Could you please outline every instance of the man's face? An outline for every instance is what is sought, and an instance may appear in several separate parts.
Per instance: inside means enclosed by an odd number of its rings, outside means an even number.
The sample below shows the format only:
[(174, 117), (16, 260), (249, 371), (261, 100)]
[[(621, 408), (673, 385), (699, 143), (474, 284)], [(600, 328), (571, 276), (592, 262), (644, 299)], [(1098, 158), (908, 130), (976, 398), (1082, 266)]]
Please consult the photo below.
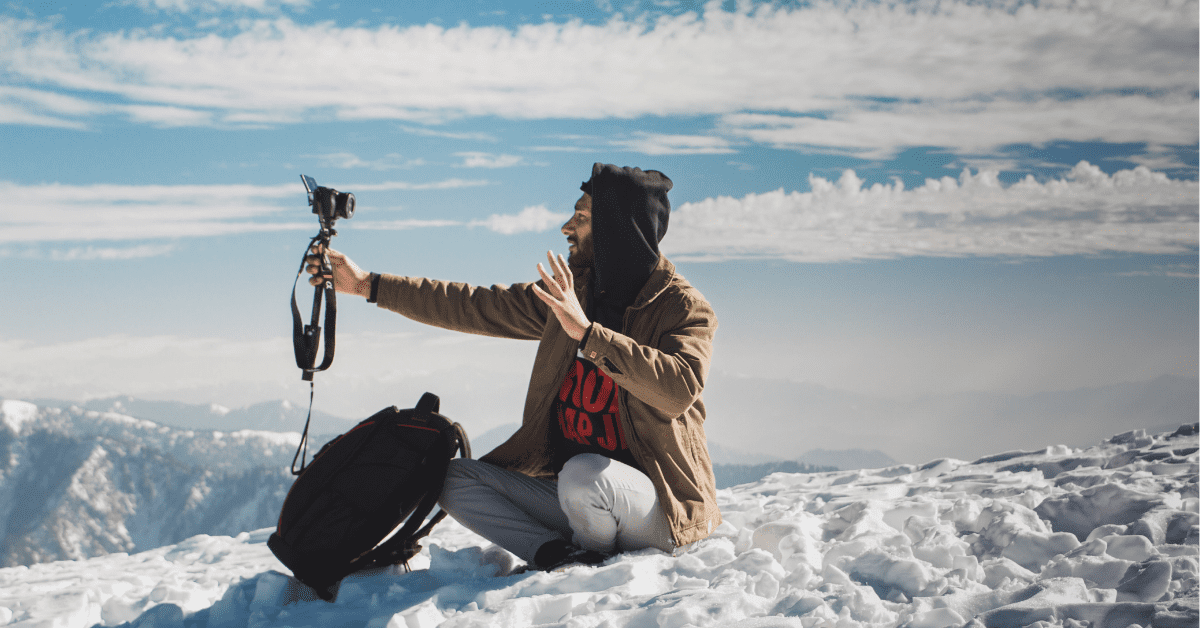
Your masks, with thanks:
[(568, 260), (571, 264), (579, 266), (590, 266), (593, 262), (593, 248), (591, 216), (591, 196), (585, 192), (576, 203), (574, 207), (574, 215), (562, 227), (561, 231), (566, 236), (569, 243), (569, 253)]

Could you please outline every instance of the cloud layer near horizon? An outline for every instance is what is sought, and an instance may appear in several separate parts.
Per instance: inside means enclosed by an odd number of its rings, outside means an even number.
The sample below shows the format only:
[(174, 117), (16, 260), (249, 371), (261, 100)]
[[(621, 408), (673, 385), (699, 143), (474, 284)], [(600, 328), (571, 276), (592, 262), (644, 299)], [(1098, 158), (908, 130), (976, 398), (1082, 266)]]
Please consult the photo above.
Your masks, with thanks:
[[(809, 174), (810, 192), (773, 191), (736, 198), (717, 197), (675, 208), (663, 250), (680, 259), (710, 261), (733, 259), (782, 259), (806, 263), (918, 256), (1035, 256), (1089, 254), (1108, 252), (1175, 254), (1196, 250), (1199, 188), (1194, 181), (1172, 179), (1143, 167), (1107, 175), (1094, 165), (1081, 161), (1061, 179), (1039, 182), (1030, 177), (1007, 187), (1000, 184), (997, 171), (964, 172), (956, 179), (945, 177), (907, 191), (901, 183), (866, 185), (849, 169), (836, 182)], [(260, 231), (312, 230), (310, 222), (279, 221), (284, 206), (276, 199), (294, 199), (297, 186), (211, 185), (151, 186), (113, 185), (22, 185), (0, 182), (0, 195), (9, 200), (0, 212), (0, 243), (28, 245), (45, 242), (134, 240), (213, 236)], [(538, 205), (470, 221), (415, 217), (393, 220), (378, 215), (347, 226), (357, 229), (482, 228), (507, 235), (556, 229), (568, 216)], [(75, 249), (50, 255), (51, 260), (110, 259), (168, 254), (172, 247), (139, 245), (134, 252), (101, 248)], [(458, 179), (424, 184), (389, 182), (356, 186), (354, 190), (441, 189), (487, 184)], [(239, 199), (213, 208), (211, 198)], [(0, 256), (17, 254), (0, 248)]]
[[(1035, 4), (1007, 2), (874, 3), (818, 2), (804, 7), (729, 13), (711, 4), (703, 12), (641, 21), (616, 17), (602, 25), (548, 22), (511, 28), (492, 26), (338, 26), (332, 23), (300, 24), (286, 18), (247, 20), (233, 34), (199, 33), (183, 37), (150, 31), (64, 32), (52, 23), (0, 17), (0, 70), (13, 80), (0, 90), (0, 123), (86, 128), (105, 115), (155, 126), (262, 126), (313, 120), (402, 120), (436, 123), (463, 116), (496, 116), (520, 119), (588, 119), (686, 115), (718, 115), (712, 139), (690, 138), (684, 147), (664, 147), (639, 135), (627, 141), (630, 150), (728, 152), (730, 139), (791, 148), (821, 146), (880, 156), (913, 145), (939, 145), (967, 151), (1013, 143), (1061, 140), (1191, 145), (1196, 137), (1196, 1), (1143, 3), (1058, 0)], [(338, 89), (329, 89), (314, 77), (338, 77)]]
[(1031, 176), (1006, 188), (999, 183), (997, 171), (964, 172), (957, 178), (928, 179), (921, 187), (907, 191), (899, 180), (890, 185), (864, 186), (853, 170), (848, 170), (835, 182), (809, 174), (811, 193), (776, 191), (736, 198), (720, 197), (683, 205), (673, 212), (669, 234), (662, 244), (664, 251), (681, 259), (712, 261), (732, 259), (783, 259), (808, 263), (919, 256), (1036, 256), (1093, 254), (1107, 252), (1178, 254), (1196, 251), (1198, 187), (1195, 181), (1174, 180), (1141, 166), (1109, 175), (1087, 162), (1080, 162), (1062, 179), (1040, 183)]

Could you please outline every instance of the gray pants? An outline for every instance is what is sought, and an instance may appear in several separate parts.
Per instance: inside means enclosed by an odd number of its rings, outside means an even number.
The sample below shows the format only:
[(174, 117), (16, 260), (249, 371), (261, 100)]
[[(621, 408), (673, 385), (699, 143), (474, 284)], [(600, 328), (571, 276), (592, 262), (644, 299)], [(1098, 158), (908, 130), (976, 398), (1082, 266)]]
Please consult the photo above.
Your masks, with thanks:
[(581, 454), (570, 459), (564, 466), (557, 481), (534, 478), (473, 459), (455, 459), (451, 462), (439, 505), (462, 525), (533, 565), (535, 552), (546, 542), (557, 539), (572, 541), (581, 547), (606, 554), (650, 548), (672, 553), (675, 549), (668, 523), (660, 508), (655, 489), (647, 476), (634, 468), (601, 455)]

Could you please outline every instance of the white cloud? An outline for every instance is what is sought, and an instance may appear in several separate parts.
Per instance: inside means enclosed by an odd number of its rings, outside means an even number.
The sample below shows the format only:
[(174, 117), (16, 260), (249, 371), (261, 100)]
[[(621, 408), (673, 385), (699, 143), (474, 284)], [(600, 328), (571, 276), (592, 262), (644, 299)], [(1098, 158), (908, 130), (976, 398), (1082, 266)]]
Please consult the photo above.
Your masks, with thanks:
[(422, 183), (400, 182), (387, 182), (375, 184), (346, 184), (339, 187), (349, 191), (359, 190), (366, 191), (420, 190), (438, 190), (485, 186), (492, 183), (487, 180), (467, 180), (454, 178), (439, 181)]
[(1196, 114), (1197, 101), (1190, 93), (1176, 92), (1162, 95), (1103, 95), (1067, 100), (1048, 98), (980, 101), (966, 100), (942, 101), (929, 99), (918, 103), (888, 104), (838, 103), (834, 114), (824, 117), (744, 113), (723, 116), (718, 126), (722, 133), (783, 149), (840, 148), (863, 158), (889, 158), (904, 146), (947, 146), (962, 151), (980, 151), (1008, 144), (1042, 144), (1052, 139), (1083, 142), (1096, 141), (1131, 143), (1188, 144), (1197, 132)]
[(729, 141), (721, 137), (637, 132), (632, 139), (618, 140), (611, 141), (612, 145), (631, 151), (649, 155), (723, 154), (737, 152), (730, 145)]
[[(200, 237), (271, 231), (314, 230), (314, 223), (308, 220), (284, 221), (280, 216), (292, 216), (307, 203), (303, 188), (298, 180), (295, 184), (262, 185), (61, 185), (23, 185), (0, 181), (0, 197), (6, 200), (0, 207), (0, 243), (26, 243), (56, 241), (136, 240), (163, 238)], [(441, 181), (418, 183), (399, 181), (357, 185), (351, 183), (337, 187), (345, 191), (434, 190), (486, 185), (487, 181), (451, 179)], [(63, 259), (84, 259), (82, 252)], [(419, 226), (432, 226), (445, 221), (433, 221)]]
[(121, 4), (127, 6), (134, 6), (148, 11), (199, 12), (213, 12), (227, 9), (242, 10), (250, 10), (258, 12), (273, 12), (286, 5), (301, 7), (309, 5), (309, 0), (124, 0)]
[(343, 169), (362, 168), (379, 171), (409, 168), (426, 164), (423, 159), (405, 159), (397, 153), (392, 153), (375, 160), (365, 160), (352, 153), (341, 152), (322, 155), (307, 155), (303, 157), (315, 158), (321, 162), (323, 166)]
[(188, 107), (168, 106), (128, 105), (119, 108), (125, 112), (136, 122), (143, 122), (161, 128), (167, 128), (201, 126), (211, 126), (214, 116), (212, 112)]
[(435, 129), (402, 125), (400, 129), (408, 133), (428, 137), (439, 137), (453, 139), (475, 141), (497, 142), (498, 138), (493, 134), (481, 132), (459, 132), (439, 131)]
[(399, 220), (356, 221), (347, 226), (354, 229), (367, 230), (405, 230), (425, 228), (451, 227), (464, 225), (463, 221), (428, 219), (403, 219)]
[(6, 86), (0, 86), (0, 124), (13, 124), (82, 129), (86, 125), (77, 118), (106, 113), (111, 108), (83, 99), (41, 90)]
[[(129, 115), (152, 124), (264, 124), (310, 119), (383, 119), (435, 121), (461, 116), (586, 119), (718, 114), (732, 137), (790, 147), (843, 147), (868, 154), (886, 154), (898, 146), (935, 144), (966, 149), (1065, 138), (1114, 142), (1194, 143), (1196, 135), (1196, 1), (1156, 2), (1052, 1), (1018, 5), (959, 2), (818, 2), (788, 9), (728, 13), (711, 4), (704, 11), (645, 22), (615, 17), (605, 24), (543, 23), (516, 27), (364, 26), (302, 25), (285, 18), (246, 21), (235, 34), (182, 38), (150, 32), (62, 32), (55, 24), (0, 18), (0, 67), (9, 83), (43, 95), (66, 92), (97, 105), (118, 101)], [(21, 124), (84, 122), (98, 111), (41, 113), (31, 97), (8, 101), (4, 119)], [(815, 118), (745, 117), (756, 112), (819, 115)], [(327, 89), (307, 77), (338, 76), (340, 89)]]
[(1112, 251), (1143, 253), (1188, 253), (1197, 247), (1198, 187), (1195, 181), (1175, 180), (1141, 167), (1108, 175), (1087, 162), (1079, 162), (1064, 179), (1039, 183), (1031, 177), (1003, 188), (995, 171), (965, 172), (957, 179), (928, 180), (918, 189), (905, 190), (901, 182), (866, 187), (851, 169), (835, 182), (809, 174), (811, 193), (776, 191), (737, 198), (719, 197), (682, 205), (673, 214), (669, 233), (662, 245), (665, 251), (680, 258), (707, 260), (770, 258), (815, 262), (914, 256), (1034, 256), (1090, 254)]
[(502, 168), (525, 165), (524, 159), (519, 156), (503, 154), (498, 155), (481, 152), (460, 152), (454, 154), (464, 159), (459, 167), (472, 168)]
[(525, 207), (521, 212), (515, 215), (508, 215), (494, 214), (483, 220), (471, 221), (470, 226), (482, 226), (499, 233), (507, 235), (526, 232), (541, 232), (559, 226), (571, 217), (569, 213), (553, 213), (544, 205)]
[(175, 249), (175, 245), (165, 244), (158, 245), (142, 245), (124, 248), (102, 247), (77, 247), (65, 250), (52, 250), (49, 254), (50, 259), (57, 261), (99, 260), (122, 260), (164, 256)]

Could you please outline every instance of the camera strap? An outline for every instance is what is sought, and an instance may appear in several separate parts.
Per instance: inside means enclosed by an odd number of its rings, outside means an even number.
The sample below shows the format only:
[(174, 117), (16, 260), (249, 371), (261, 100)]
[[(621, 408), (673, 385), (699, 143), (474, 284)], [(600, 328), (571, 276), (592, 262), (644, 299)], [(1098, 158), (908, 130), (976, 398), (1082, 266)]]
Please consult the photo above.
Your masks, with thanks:
[[(293, 475), (299, 475), (305, 469), (309, 428), (311, 417), (314, 386), (313, 373), (328, 369), (333, 361), (335, 348), (336, 306), (336, 295), (331, 271), (328, 267), (327, 258), (323, 253), (322, 271), (323, 285), (315, 287), (310, 324), (303, 324), (296, 298), (296, 289), (300, 277), (305, 274), (307, 259), (314, 244), (320, 243), (325, 251), (329, 245), (329, 237), (324, 231), (312, 239), (306, 249), (293, 286), (291, 301), (293, 324), (293, 346), (297, 365), (302, 371), (302, 380), (310, 382), (310, 406), (301, 440), (291, 468)], [(325, 302), (324, 329), (324, 356), (319, 366), (314, 366), (321, 338), (320, 314), (323, 295)], [(300, 462), (300, 470), (295, 469), (297, 458)]]

